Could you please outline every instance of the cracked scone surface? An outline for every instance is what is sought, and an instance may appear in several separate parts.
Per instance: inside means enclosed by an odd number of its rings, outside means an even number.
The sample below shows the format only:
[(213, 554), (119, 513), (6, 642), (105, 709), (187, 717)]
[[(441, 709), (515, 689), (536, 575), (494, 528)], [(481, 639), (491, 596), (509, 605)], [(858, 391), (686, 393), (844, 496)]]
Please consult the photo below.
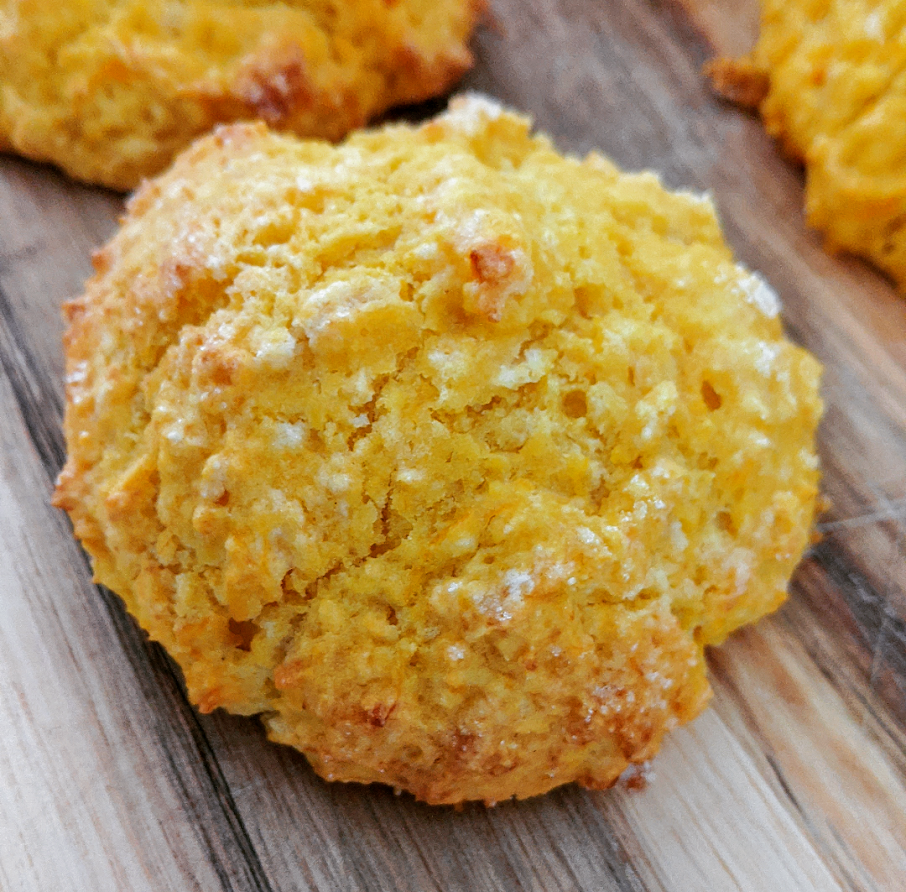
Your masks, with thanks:
[(709, 698), (702, 648), (777, 607), (810, 533), (818, 475), (813, 439), (819, 413), (817, 361), (784, 338), (771, 288), (732, 259), (707, 199), (665, 191), (651, 174), (624, 175), (603, 157), (563, 158), (522, 119), (479, 97), (467, 97), (429, 124), (356, 134), (340, 147), (274, 135), (260, 125), (232, 125), (199, 142), (132, 199), (121, 230), (100, 253), (85, 295), (68, 306), (66, 431), (69, 453), (55, 501), (69, 511), (101, 581), (119, 593), (140, 622), (181, 664), (191, 698), (202, 709), (262, 714), (271, 738), (300, 748), (324, 778), (394, 784), (434, 804), (531, 796), (568, 781), (605, 788), (631, 763), (650, 759), (667, 730), (696, 716)]
[(826, 234), (828, 248), (853, 252), (869, 259), (893, 278), (902, 292), (906, 287), (906, 5), (896, 0), (762, 0), (761, 34), (756, 49), (740, 70), (767, 73), (767, 92), (759, 106), (768, 131), (780, 139), (787, 152), (804, 161), (807, 175), (806, 207), (809, 223)]
[(179, 0), (0, 0), (0, 148), (58, 165), (78, 179), (126, 190), (165, 168), (175, 154), (219, 122), (262, 118), (275, 128), (335, 140), (395, 105), (420, 101), (442, 93), (472, 64), (466, 42), (484, 3), (477, 0)]

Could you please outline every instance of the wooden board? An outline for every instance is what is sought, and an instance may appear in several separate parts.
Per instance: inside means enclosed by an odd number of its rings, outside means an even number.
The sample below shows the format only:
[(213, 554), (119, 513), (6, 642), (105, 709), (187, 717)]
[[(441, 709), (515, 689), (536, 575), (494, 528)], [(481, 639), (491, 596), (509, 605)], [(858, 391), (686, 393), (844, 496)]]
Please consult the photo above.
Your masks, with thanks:
[(788, 331), (825, 361), (826, 416), (819, 434), (825, 490), (833, 505), (821, 522), (823, 535), (794, 578), (791, 599), (776, 615), (737, 635), (710, 656), (715, 703), (697, 722), (671, 735), (644, 790), (592, 793), (569, 787), (529, 802), (463, 809), (429, 808), (383, 788), (323, 784), (299, 754), (267, 743), (257, 722), (223, 715), (200, 716), (188, 705), (176, 670), (156, 645), (149, 644), (114, 596), (95, 587), (65, 518), (47, 504), (53, 480), (63, 460), (60, 302), (77, 293), (89, 271), (89, 252), (112, 233), (122, 201), (109, 193), (71, 184), (52, 170), (0, 158), (0, 774), (0, 890), (260, 890), (392, 890), (396, 892), (475, 890), (900, 890), (906, 883), (906, 300), (858, 260), (829, 257), (802, 222), (802, 173), (783, 160), (755, 120), (713, 98), (699, 71), (711, 53), (743, 51), (753, 38), (757, 15), (754, 0), (690, 0), (684, 5), (656, 0), (492, 0), (496, 24), (476, 36), (478, 66), (466, 82), (532, 114), (565, 150), (602, 149), (627, 169), (657, 169), (669, 185), (712, 191), (738, 257), (767, 276), (782, 295)]

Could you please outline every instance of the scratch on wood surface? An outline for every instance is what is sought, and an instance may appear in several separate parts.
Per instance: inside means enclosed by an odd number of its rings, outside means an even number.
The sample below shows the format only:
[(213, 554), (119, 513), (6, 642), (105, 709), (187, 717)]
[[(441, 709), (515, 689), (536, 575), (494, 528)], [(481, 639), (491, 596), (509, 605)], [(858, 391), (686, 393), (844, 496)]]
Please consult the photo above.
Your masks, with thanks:
[[(901, 524), (890, 544), (891, 552), (885, 568), (890, 582), (886, 587), (888, 599), (881, 605), (881, 622), (872, 649), (872, 657), (869, 675), (869, 686), (871, 691), (877, 691), (883, 666), (892, 662), (899, 654), (898, 650), (891, 654), (891, 647), (896, 648), (901, 642), (897, 626), (903, 624), (893, 604), (896, 595), (893, 579), (897, 580), (897, 569), (903, 565), (903, 558), (906, 553), (906, 530)], [(883, 509), (901, 519), (906, 511), (906, 497), (896, 500), (890, 500), (885, 494), (879, 494), (878, 499)]]
[(875, 693), (890, 680), (902, 692), (902, 684), (895, 672), (892, 679), (887, 678), (891, 667), (901, 662), (906, 653), (903, 648), (906, 626), (896, 604), (901, 603), (904, 592), (898, 586), (906, 552), (906, 496), (892, 499), (875, 486), (868, 484), (875, 497), (877, 506), (874, 510), (827, 525), (837, 530), (864, 528), (872, 524), (894, 521), (898, 522), (888, 543), (889, 553), (877, 566), (877, 592), (867, 589), (863, 579), (850, 574), (849, 578), (853, 589), (863, 603), (870, 604), (877, 618), (877, 624), (873, 632), (865, 631), (870, 653), (867, 682), (870, 690)]
[(2, 243), (0, 243), (0, 276), (13, 266), (23, 261), (27, 261), (39, 256), (45, 247), (44, 241), (34, 241), (20, 248), (8, 251), (2, 249)]
[(883, 499), (883, 506), (865, 513), (842, 519), (816, 524), (816, 529), (822, 533), (842, 529), (863, 527), (872, 524), (892, 520), (906, 521), (906, 496), (895, 500)]
[(875, 690), (880, 667), (885, 660), (884, 652), (889, 640), (888, 631), (891, 625), (891, 617), (886, 612), (884, 617), (872, 650), (872, 658), (869, 676), (869, 685), (871, 690)]

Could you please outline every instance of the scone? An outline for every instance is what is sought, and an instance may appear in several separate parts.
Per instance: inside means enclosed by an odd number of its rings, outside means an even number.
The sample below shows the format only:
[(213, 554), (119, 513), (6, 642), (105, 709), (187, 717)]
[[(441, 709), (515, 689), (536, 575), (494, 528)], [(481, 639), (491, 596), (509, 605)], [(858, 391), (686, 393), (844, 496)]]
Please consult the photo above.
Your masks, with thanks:
[(138, 190), (118, 234), (100, 253), (85, 295), (68, 306), (66, 436), (70, 453), (55, 495), (93, 559), (96, 574), (182, 666), (190, 697), (202, 709), (262, 715), (271, 737), (301, 749), (328, 779), (390, 783), (434, 804), (531, 796), (570, 781), (600, 789), (655, 753), (665, 732), (697, 715), (710, 696), (702, 649), (779, 606), (812, 526), (818, 474), (813, 438), (820, 411), (817, 361), (783, 336), (775, 293), (758, 276), (733, 261), (707, 198), (665, 191), (653, 174), (624, 175), (600, 155), (564, 159), (521, 118), (473, 95), (422, 127), (394, 126), (355, 135), (339, 147), (277, 135), (260, 124), (225, 126), (184, 153), (168, 173)]
[(218, 123), (261, 118), (277, 129), (335, 140), (393, 106), (426, 99), (444, 92), (472, 63), (466, 42), (483, 6), (483, 0), (285, 0), (0, 0), (0, 148), (58, 165), (77, 179), (125, 190), (165, 168), (177, 152)]
[(768, 131), (779, 139), (788, 153), (806, 163), (806, 207), (809, 224), (825, 233), (828, 247), (865, 256), (890, 275), (902, 290), (906, 288), (906, 5), (892, 0), (762, 0), (761, 36), (751, 58), (734, 63), (722, 60), (713, 68), (718, 89), (759, 106)]

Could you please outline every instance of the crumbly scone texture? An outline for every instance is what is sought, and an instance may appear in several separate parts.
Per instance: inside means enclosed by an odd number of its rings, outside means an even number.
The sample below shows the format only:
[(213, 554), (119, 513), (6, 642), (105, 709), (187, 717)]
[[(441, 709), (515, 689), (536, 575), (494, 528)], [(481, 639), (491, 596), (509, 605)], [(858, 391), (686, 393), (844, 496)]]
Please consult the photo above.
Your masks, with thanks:
[(766, 92), (759, 105), (766, 127), (791, 155), (804, 161), (807, 177), (806, 206), (809, 223), (825, 233), (828, 247), (865, 256), (890, 275), (902, 290), (906, 289), (906, 4), (900, 0), (762, 0), (761, 36), (751, 57), (736, 65), (735, 84), (752, 84), (766, 74)]
[(262, 125), (231, 125), (196, 143), (165, 175), (138, 190), (118, 234), (100, 253), (85, 295), (68, 306), (66, 436), (70, 453), (55, 494), (92, 557), (97, 579), (121, 594), (139, 621), (178, 660), (198, 707), (262, 715), (272, 738), (300, 748), (324, 778), (393, 784), (435, 804), (532, 796), (569, 781), (605, 788), (631, 763), (650, 759), (667, 730), (696, 716), (709, 698), (702, 648), (777, 607), (810, 535), (818, 477), (813, 437), (820, 412), (817, 361), (782, 335), (776, 296), (760, 278), (733, 261), (707, 198), (666, 191), (652, 174), (625, 175), (599, 155), (564, 159), (520, 117), (472, 95), (429, 123), (356, 134), (339, 147), (272, 134)]
[(218, 123), (262, 118), (272, 127), (308, 136), (336, 140), (393, 106), (424, 100), (444, 92), (472, 63), (466, 43), (485, 0), (171, 0), (0, 0), (0, 148), (58, 165), (77, 179), (125, 190), (167, 167), (177, 152)]

